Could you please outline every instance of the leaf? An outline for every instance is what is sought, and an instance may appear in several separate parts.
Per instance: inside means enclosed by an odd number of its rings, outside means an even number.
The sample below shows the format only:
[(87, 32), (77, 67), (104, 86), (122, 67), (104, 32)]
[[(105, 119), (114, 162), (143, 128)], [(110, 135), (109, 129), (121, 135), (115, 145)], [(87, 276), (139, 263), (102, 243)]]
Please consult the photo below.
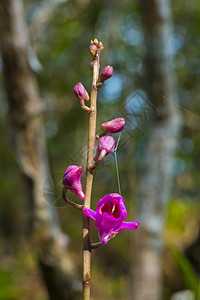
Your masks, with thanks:
[(195, 299), (197, 299), (200, 291), (200, 284), (198, 278), (198, 277), (195, 272), (192, 265), (191, 264), (184, 254), (174, 245), (170, 244), (172, 245), (168, 245), (169, 248), (175, 261), (176, 261), (178, 267), (181, 273), (183, 281), (186, 287), (193, 291), (195, 295)]

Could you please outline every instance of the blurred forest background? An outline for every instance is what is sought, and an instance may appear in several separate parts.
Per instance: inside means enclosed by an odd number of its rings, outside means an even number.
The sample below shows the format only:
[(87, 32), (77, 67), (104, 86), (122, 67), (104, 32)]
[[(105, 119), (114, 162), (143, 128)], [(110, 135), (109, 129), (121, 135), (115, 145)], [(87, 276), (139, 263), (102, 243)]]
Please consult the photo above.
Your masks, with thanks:
[[(125, 117), (126, 127), (120, 137), (117, 153), (121, 191), (126, 203), (129, 221), (140, 221), (140, 228), (133, 232), (123, 231), (105, 246), (93, 251), (92, 270), (92, 299), (183, 300), (200, 299), (199, 283), (200, 263), (200, 172), (200, 100), (200, 8), (198, 0), (155, 1), (105, 0), (53, 0), (23, 1), (24, 11), (19, 6), (20, 1), (0, 0), (0, 36), (1, 46), (0, 69), (0, 119), (1, 137), (0, 158), (1, 162), (0, 181), (1, 200), (0, 205), (0, 300), (18, 299), (45, 300), (49, 291), (49, 299), (80, 299), (81, 277), (82, 219), (78, 212), (63, 202), (61, 195), (63, 174), (69, 164), (85, 165), (87, 140), (88, 115), (80, 109), (79, 103), (73, 94), (73, 88), (80, 80), (90, 92), (91, 79), (89, 46), (90, 40), (96, 37), (104, 43), (104, 49), (101, 56), (101, 70), (108, 64), (113, 66), (115, 75), (104, 84), (98, 95), (98, 133), (102, 123), (115, 117)], [(95, 173), (92, 208), (96, 208), (97, 201), (107, 194), (119, 191), (115, 155), (111, 154)], [(11, 9), (11, 22), (14, 29), (9, 32), (9, 9)], [(98, 240), (95, 228), (92, 233), (92, 241)], [(17, 18), (26, 20), (17, 27)], [(27, 54), (29, 67), (23, 62)], [(21, 84), (25, 94), (18, 93)], [(26, 95), (26, 88), (32, 88), (32, 92)], [(35, 162), (35, 169), (31, 167), (31, 160)], [(12, 46), (12, 35), (16, 35)], [(19, 51), (13, 51), (16, 44)], [(13, 56), (13, 62), (8, 62)]]

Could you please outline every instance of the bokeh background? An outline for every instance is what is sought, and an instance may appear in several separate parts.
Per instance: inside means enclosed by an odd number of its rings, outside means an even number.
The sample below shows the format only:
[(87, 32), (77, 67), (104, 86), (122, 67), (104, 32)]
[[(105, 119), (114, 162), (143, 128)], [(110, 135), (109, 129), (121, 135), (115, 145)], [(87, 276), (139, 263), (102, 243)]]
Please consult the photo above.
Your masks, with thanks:
[[(111, 192), (119, 192), (119, 184), (127, 206), (129, 221), (140, 221), (141, 225), (137, 232), (122, 231), (105, 246), (101, 247), (93, 252), (92, 261), (92, 299), (138, 299), (143, 299), (144, 288), (148, 291), (150, 281), (141, 279), (140, 295), (135, 296), (133, 290), (135, 273), (140, 271), (140, 267), (135, 262), (137, 243), (143, 231), (143, 223), (148, 223), (148, 213), (141, 208), (141, 192), (148, 157), (148, 142), (160, 116), (161, 106), (152, 102), (152, 94), (163, 99), (168, 97), (146, 77), (148, 45), (145, 38), (148, 28), (144, 27), (146, 13), (155, 18), (153, 5), (148, 12), (140, 8), (143, 1), (117, 0), (103, 1), (91, 0), (43, 0), (37, 1), (25, 0), (23, 15), (30, 41), (29, 62), (37, 83), (43, 109), (42, 114), (50, 168), (50, 172), (44, 176), (41, 191), (41, 199), (57, 211), (61, 228), (75, 269), (74, 289), (79, 290), (81, 286), (81, 272), (82, 222), (80, 213), (63, 202), (61, 195), (63, 174), (69, 164), (85, 165), (87, 141), (88, 115), (80, 109), (79, 103), (73, 94), (73, 88), (80, 80), (89, 92), (92, 74), (89, 68), (90, 56), (88, 49), (90, 41), (96, 37), (104, 43), (104, 49), (101, 56), (101, 69), (108, 64), (113, 66), (114, 74), (98, 92), (98, 116), (97, 127), (99, 133), (101, 123), (118, 116), (125, 117), (126, 127), (122, 134), (114, 137), (119, 143), (115, 153), (106, 158), (95, 173), (92, 201), (92, 206), (95, 210), (98, 199)], [(200, 178), (200, 103), (199, 99), (200, 89), (200, 8), (198, 0), (176, 0), (169, 4), (172, 18), (169, 22), (169, 39), (165, 40), (168, 67), (171, 73), (173, 88), (173, 108), (181, 121), (176, 140), (176, 149), (168, 164), (170, 179), (167, 183), (167, 193), (164, 210), (158, 212), (164, 225), (159, 236), (159, 251), (155, 250), (161, 263), (159, 276), (162, 280), (158, 289), (159, 299), (200, 299), (199, 283), (200, 263), (200, 192), (199, 188)], [(38, 264), (38, 252), (26, 235), (28, 212), (25, 203), (23, 178), (19, 176), (18, 158), (15, 149), (15, 139), (14, 130), (10, 120), (10, 112), (3, 74), (4, 62), (0, 57), (0, 114), (1, 138), (0, 157), (1, 161), (0, 182), (1, 199), (0, 206), (0, 299), (5, 300), (18, 299), (43, 300), (48, 298), (46, 284)], [(98, 241), (97, 233), (92, 223), (92, 241)], [(146, 205), (150, 219), (155, 217), (150, 207)], [(162, 44), (154, 45), (155, 51), (162, 51)], [(77, 299), (59, 296), (50, 299)], [(117, 179), (116, 158), (118, 163), (119, 181)], [(152, 245), (146, 243), (145, 248), (154, 249)], [(165, 9), (164, 1), (160, 1), (161, 8)], [(85, 173), (81, 181), (85, 184)], [(147, 268), (150, 262), (145, 260)], [(76, 199), (70, 194), (71, 199)]]

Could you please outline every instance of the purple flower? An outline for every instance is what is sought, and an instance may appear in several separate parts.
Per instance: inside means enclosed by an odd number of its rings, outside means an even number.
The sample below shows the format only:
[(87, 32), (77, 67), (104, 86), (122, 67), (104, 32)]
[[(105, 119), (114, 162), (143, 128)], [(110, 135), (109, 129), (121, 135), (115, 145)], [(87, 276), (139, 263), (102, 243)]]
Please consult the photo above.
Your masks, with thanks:
[(102, 158), (101, 159), (106, 155), (107, 155), (114, 150), (115, 142), (114, 138), (111, 136), (103, 136), (105, 137), (101, 137), (99, 140), (98, 146), (94, 160), (97, 161), (97, 159), (98, 161), (100, 154)]
[(140, 223), (138, 222), (122, 222), (127, 218), (127, 213), (124, 200), (122, 196), (116, 193), (114, 193), (105, 196), (99, 200), (97, 205), (96, 212), (91, 209), (84, 208), (83, 211), (87, 216), (95, 220), (95, 226), (99, 231), (99, 238), (103, 245), (105, 244), (111, 239), (120, 231), (124, 229), (137, 229)]
[(82, 167), (74, 165), (70, 165), (66, 170), (63, 177), (63, 181), (62, 182), (66, 190), (68, 189), (72, 192), (79, 198), (82, 200), (86, 199), (85, 198), (85, 196), (82, 190), (81, 178), (82, 172)]
[(103, 82), (111, 77), (112, 77), (113, 73), (113, 67), (112, 67), (108, 65), (108, 66), (105, 67), (100, 74), (100, 81)]
[(115, 133), (119, 132), (124, 129), (125, 125), (125, 121), (124, 118), (117, 118), (102, 124), (101, 127), (109, 133)]
[(76, 97), (80, 99), (78, 100), (87, 101), (89, 100), (89, 95), (85, 88), (81, 82), (79, 82), (76, 86), (75, 84), (73, 91)]

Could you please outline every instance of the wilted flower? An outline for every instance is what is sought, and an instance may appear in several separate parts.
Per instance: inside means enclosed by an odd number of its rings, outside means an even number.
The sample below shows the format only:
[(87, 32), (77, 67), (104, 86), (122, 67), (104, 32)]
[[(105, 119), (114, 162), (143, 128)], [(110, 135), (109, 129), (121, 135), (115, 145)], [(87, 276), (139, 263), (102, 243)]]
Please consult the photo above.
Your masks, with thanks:
[(103, 245), (105, 244), (111, 239), (120, 231), (124, 229), (131, 229), (129, 230), (137, 229), (140, 223), (138, 222), (122, 222), (127, 218), (127, 213), (124, 200), (122, 196), (116, 193), (114, 193), (105, 196), (99, 200), (97, 205), (96, 212), (91, 209), (84, 208), (83, 211), (87, 216), (95, 220), (95, 226), (99, 231), (99, 238)]
[(101, 125), (101, 127), (109, 133), (115, 133), (119, 132), (124, 129), (125, 125), (125, 122), (124, 118), (117, 118), (115, 119), (114, 119), (110, 121), (106, 122)]
[(105, 67), (100, 74), (100, 81), (103, 82), (111, 77), (112, 77), (113, 73), (113, 67), (112, 67), (108, 65), (108, 66)]
[(80, 100), (88, 101), (89, 99), (89, 95), (85, 88), (81, 82), (79, 82), (76, 86), (75, 84), (73, 91), (76, 97)]
[(114, 138), (111, 136), (105, 136), (101, 138), (100, 138), (97, 149), (96, 154), (94, 158), (95, 161), (99, 160), (100, 155), (101, 156), (101, 160), (105, 155), (107, 155), (114, 150), (115, 142)]
[(82, 172), (82, 167), (74, 165), (70, 165), (66, 170), (63, 177), (63, 181), (62, 182), (66, 190), (68, 189), (72, 191), (76, 196), (82, 200), (86, 199), (85, 198), (85, 196), (82, 190), (81, 178)]

